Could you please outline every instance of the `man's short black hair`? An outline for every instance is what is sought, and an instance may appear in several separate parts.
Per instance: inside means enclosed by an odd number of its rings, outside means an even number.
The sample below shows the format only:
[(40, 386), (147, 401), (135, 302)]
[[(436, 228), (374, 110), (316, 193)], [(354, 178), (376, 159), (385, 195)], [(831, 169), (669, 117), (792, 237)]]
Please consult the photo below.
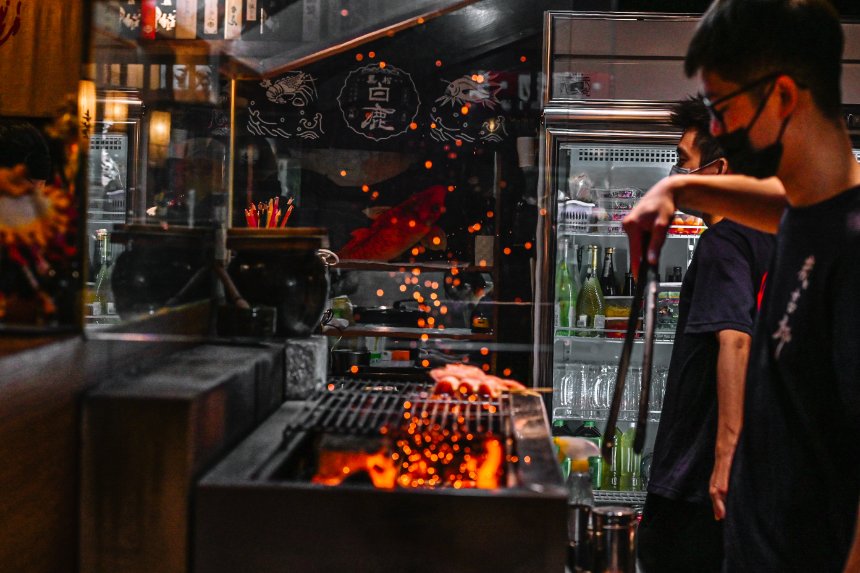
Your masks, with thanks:
[(692, 96), (684, 100), (680, 101), (673, 106), (671, 116), (671, 123), (683, 132), (693, 128), (696, 132), (694, 144), (701, 154), (700, 166), (703, 166), (725, 155), (722, 149), (710, 132), (710, 116), (704, 104), (701, 96)]
[(718, 74), (722, 79), (743, 85), (771, 73), (783, 73), (790, 76), (803, 87), (810, 89), (814, 101), (824, 115), (832, 119), (839, 118), (841, 107), (841, 62), (844, 40), (838, 14), (828, 0), (714, 0), (702, 18), (688, 48), (685, 63), (685, 72), (690, 77), (701, 69)]
[(2, 119), (0, 123), (0, 167), (13, 167), (19, 164), (23, 164), (27, 167), (28, 177), (35, 179), (48, 180), (51, 176), (52, 169), (49, 149), (46, 141), (37, 128), (28, 122), (15, 119)]

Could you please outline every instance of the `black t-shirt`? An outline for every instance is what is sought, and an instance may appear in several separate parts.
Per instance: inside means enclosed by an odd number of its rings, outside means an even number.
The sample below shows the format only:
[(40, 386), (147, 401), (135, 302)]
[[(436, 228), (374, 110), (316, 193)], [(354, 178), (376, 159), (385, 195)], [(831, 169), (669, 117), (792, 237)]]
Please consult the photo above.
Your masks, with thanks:
[(726, 527), (726, 571), (841, 571), (852, 541), (860, 494), (860, 288), (860, 186), (811, 207), (786, 209), (778, 235), (776, 251), (754, 337), (746, 388), (744, 426), (734, 460), (729, 488)]
[(710, 505), (708, 490), (709, 480), (713, 468), (718, 416), (716, 370), (719, 347), (716, 333), (723, 330), (734, 330), (752, 334), (757, 304), (757, 296), (763, 275), (769, 266), (774, 244), (774, 237), (748, 228), (728, 220), (723, 220), (707, 230), (699, 239), (695, 254), (683, 281), (679, 303), (679, 317), (667, 381), (661, 418), (655, 445), (648, 491), (667, 498)]

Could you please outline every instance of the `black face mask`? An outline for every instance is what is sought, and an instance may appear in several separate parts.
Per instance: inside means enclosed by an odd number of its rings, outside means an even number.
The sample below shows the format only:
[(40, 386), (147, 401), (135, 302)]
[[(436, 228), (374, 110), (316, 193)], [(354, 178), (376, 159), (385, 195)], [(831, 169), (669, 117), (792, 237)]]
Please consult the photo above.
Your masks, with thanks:
[(773, 86), (762, 100), (752, 120), (746, 127), (715, 137), (716, 140), (722, 148), (730, 167), (733, 172), (763, 179), (776, 175), (783, 153), (783, 145), (781, 140), (791, 116), (786, 117), (781, 127), (777, 140), (773, 143), (758, 150), (753, 148), (749, 137), (749, 133), (760, 115), (775, 86)]

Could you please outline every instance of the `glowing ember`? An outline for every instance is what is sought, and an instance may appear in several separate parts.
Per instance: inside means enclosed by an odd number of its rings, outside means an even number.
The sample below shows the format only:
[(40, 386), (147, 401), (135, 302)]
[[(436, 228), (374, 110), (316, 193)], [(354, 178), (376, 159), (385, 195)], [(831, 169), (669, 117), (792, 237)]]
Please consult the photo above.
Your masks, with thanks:
[(383, 449), (374, 453), (322, 450), (320, 453), (318, 473), (312, 479), (313, 483), (331, 486), (339, 485), (352, 474), (366, 472), (374, 486), (381, 489), (393, 489), (398, 474), (393, 459)]
[[(501, 440), (491, 433), (476, 435), (461, 428), (465, 421), (465, 416), (460, 413), (475, 407), (462, 401), (441, 400), (442, 407), (436, 402), (416, 405), (413, 409), (420, 407), (424, 410), (420, 416), (410, 416), (405, 412), (403, 418), (406, 429), (405, 435), (396, 441), (392, 460), (405, 459), (398, 467), (397, 486), (405, 488), (429, 488), (442, 487), (490, 489), (498, 488), (504, 472), (503, 446)], [(444, 427), (436, 419), (436, 408), (445, 408), (446, 417), (454, 421), (453, 427)], [(490, 414), (490, 404), (478, 405)], [(435, 395), (433, 400), (441, 398)]]
[[(422, 489), (443, 488), (466, 489), (495, 489), (506, 486), (508, 464), (517, 464), (517, 457), (512, 449), (513, 442), (505, 433), (508, 427), (506, 410), (507, 398), (487, 385), (492, 378), (507, 389), (519, 383), (488, 376), (479, 368), (460, 364), (434, 369), (429, 373), (437, 383), (434, 389), (416, 390), (404, 396), (401, 402), (389, 401), (383, 410), (385, 414), (373, 434), (339, 431), (325, 430), (315, 438), (317, 455), (316, 472), (311, 479), (312, 483), (329, 486), (366, 484), (381, 489)], [(353, 421), (377, 410), (383, 402), (371, 397), (351, 400), (345, 405)], [(439, 375), (449, 377), (456, 374), (464, 379), (446, 391), (440, 390)], [(487, 383), (474, 386), (464, 383), (465, 378), (477, 382), (478, 375)], [(364, 387), (370, 391), (386, 391), (388, 385)], [(421, 364), (427, 368), (430, 362), (425, 359)]]

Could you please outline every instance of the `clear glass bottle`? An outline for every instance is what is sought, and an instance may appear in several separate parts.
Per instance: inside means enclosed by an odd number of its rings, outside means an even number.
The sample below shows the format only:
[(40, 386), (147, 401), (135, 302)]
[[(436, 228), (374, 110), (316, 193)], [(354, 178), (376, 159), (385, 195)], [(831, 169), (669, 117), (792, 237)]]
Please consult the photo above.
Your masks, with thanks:
[(568, 554), (567, 563), (569, 571), (592, 571), (592, 538), (588, 528), (594, 504), (593, 486), (588, 461), (581, 459), (571, 460), (570, 471), (566, 479), (566, 485), (568, 492)]
[(107, 229), (100, 229), (96, 231), (96, 237), (99, 244), (99, 250), (101, 259), (99, 268), (95, 283), (95, 308), (93, 314), (101, 317), (97, 322), (106, 322), (107, 316), (115, 314), (114, 300), (111, 285), (111, 273), (112, 271), (110, 245), (110, 237)]

